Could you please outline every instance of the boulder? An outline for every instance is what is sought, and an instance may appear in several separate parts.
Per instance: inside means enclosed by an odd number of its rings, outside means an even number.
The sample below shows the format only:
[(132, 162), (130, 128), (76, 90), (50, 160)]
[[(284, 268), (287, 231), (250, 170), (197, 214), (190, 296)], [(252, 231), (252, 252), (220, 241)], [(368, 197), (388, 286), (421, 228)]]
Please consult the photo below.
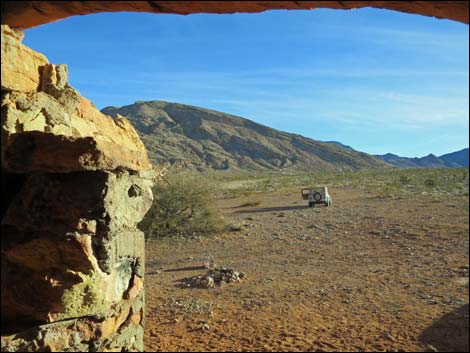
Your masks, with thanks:
[(102, 318), (88, 318), (72, 319), (41, 325), (23, 330), (17, 333), (2, 336), (1, 347), (2, 351), (12, 351), (23, 352), (36, 351), (59, 352), (84, 352), (90, 350), (90, 344), (97, 351), (143, 351), (142, 339), (143, 333), (141, 325), (141, 309), (137, 309), (125, 302), (118, 310), (113, 310)]

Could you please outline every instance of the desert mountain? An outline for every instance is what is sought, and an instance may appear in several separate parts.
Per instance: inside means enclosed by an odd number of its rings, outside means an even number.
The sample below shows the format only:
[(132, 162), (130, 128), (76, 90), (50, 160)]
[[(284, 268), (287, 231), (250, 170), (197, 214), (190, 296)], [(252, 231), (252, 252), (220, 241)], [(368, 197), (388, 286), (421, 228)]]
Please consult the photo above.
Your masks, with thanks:
[(164, 163), (179, 164), (189, 167), (199, 167), (203, 166), (215, 169), (236, 169), (253, 170), (344, 171), (354, 170), (362, 168), (380, 168), (389, 166), (383, 161), (373, 156), (334, 144), (318, 141), (295, 134), (280, 131), (254, 122), (244, 118), (216, 111), (188, 105), (158, 101), (139, 101), (131, 105), (120, 107), (106, 107), (101, 112), (115, 117), (119, 114), (129, 119), (136, 129), (148, 150), (149, 156), (152, 161), (160, 164)]
[(465, 148), (461, 150), (451, 153), (445, 154), (439, 157), (448, 167), (469, 167), (469, 148)]
[(415, 158), (402, 157), (390, 153), (383, 155), (376, 155), (376, 157), (380, 158), (394, 167), (403, 168), (444, 168), (448, 167), (452, 168), (457, 167), (469, 167), (469, 149), (467, 148), (462, 149), (462, 150), (442, 155), (443, 156), (436, 156), (432, 154), (419, 158), (415, 157)]
[(337, 141), (324, 141), (326, 142), (337, 146), (351, 150), (356, 150), (350, 146), (349, 146)]

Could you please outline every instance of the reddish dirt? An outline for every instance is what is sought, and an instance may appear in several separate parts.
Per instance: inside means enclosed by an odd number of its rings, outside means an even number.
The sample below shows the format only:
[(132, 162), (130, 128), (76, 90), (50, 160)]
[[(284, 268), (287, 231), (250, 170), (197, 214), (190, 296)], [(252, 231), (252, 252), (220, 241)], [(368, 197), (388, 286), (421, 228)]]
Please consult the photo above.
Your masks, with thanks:
[[(215, 237), (186, 240), (158, 240), (147, 243), (146, 301), (147, 305), (145, 344), (148, 351), (469, 351), (468, 289), (469, 235), (468, 197), (455, 197), (438, 201), (428, 196), (412, 196), (402, 199), (382, 199), (355, 189), (330, 189), (333, 201), (332, 207), (318, 206), (310, 210), (297, 192), (277, 192), (252, 194), (248, 197), (220, 200), (218, 205), (228, 221), (245, 222), (245, 231), (226, 233)], [(178, 280), (205, 272), (190, 268), (202, 265), (202, 259), (208, 251), (218, 264), (245, 272), (248, 276), (242, 283), (229, 283), (213, 289), (180, 288)], [(235, 207), (251, 199), (261, 200), (256, 207)]]

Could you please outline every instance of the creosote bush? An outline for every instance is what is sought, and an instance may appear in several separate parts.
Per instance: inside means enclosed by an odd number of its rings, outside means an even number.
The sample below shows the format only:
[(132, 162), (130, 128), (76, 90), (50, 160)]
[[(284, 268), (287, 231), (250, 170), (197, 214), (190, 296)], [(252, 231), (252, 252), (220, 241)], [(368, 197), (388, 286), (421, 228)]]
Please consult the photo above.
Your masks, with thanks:
[(404, 185), (409, 184), (411, 183), (412, 179), (410, 176), (406, 175), (401, 175), (400, 178), (400, 183)]
[(259, 200), (250, 200), (252, 201), (247, 201), (239, 205), (238, 207), (252, 207), (257, 206), (261, 204), (261, 201)]
[(390, 168), (388, 169), (365, 169), (352, 172), (314, 172), (270, 173), (233, 176), (230, 180), (220, 177), (219, 182), (234, 185), (221, 191), (223, 197), (234, 197), (244, 195), (248, 196), (257, 192), (265, 192), (271, 190), (289, 190), (297, 193), (299, 188), (320, 186), (337, 187), (352, 187), (362, 189), (381, 197), (404, 197), (408, 195), (420, 195), (468, 195), (469, 185), (469, 168), (428, 168), (398, 169)]
[(152, 205), (149, 211), (139, 225), (139, 228), (144, 232), (147, 239), (172, 236), (178, 236), (189, 237), (195, 235), (203, 235), (218, 232), (223, 229), (223, 222), (222, 218), (212, 206), (215, 197), (216, 189), (209, 181), (201, 176), (179, 173), (171, 173), (166, 175), (156, 184), (153, 190), (154, 200)]
[(433, 177), (431, 177), (424, 180), (424, 185), (429, 188), (433, 188), (436, 187), (437, 183), (436, 179)]

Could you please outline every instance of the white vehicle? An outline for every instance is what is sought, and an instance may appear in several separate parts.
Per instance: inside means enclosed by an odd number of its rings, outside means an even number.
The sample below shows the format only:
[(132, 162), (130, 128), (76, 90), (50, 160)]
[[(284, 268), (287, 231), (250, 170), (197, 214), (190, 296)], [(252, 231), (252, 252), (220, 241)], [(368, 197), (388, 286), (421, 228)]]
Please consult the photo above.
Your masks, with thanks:
[(304, 200), (308, 200), (308, 203), (309, 207), (314, 207), (316, 203), (317, 204), (324, 204), (329, 207), (332, 203), (330, 195), (329, 195), (327, 187), (320, 187), (318, 188), (306, 188), (301, 190), (302, 197)]

